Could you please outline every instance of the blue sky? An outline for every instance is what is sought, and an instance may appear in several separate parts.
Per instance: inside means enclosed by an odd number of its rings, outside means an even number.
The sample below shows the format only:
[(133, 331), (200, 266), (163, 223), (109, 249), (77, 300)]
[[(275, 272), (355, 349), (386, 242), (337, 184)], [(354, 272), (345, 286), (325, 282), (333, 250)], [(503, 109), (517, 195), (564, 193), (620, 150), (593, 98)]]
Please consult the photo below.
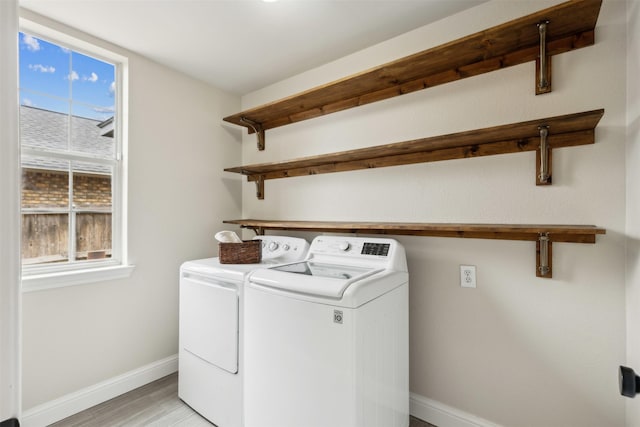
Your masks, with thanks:
[(114, 107), (115, 69), (113, 65), (70, 50), (24, 33), (20, 33), (19, 67), (20, 89), (20, 104), (104, 121), (113, 115)]

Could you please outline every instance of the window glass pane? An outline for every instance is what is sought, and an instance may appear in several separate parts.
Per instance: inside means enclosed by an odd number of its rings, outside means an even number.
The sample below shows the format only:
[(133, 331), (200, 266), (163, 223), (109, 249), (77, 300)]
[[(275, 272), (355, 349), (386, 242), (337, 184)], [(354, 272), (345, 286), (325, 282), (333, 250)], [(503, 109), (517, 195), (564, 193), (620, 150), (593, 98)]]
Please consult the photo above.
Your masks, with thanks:
[(72, 77), (70, 67), (71, 51), (28, 34), (20, 33), (20, 60), (19, 64), (21, 88), (66, 99), (70, 99), (70, 82)]
[(108, 166), (87, 162), (73, 162), (73, 202), (74, 210), (80, 211), (85, 210), (104, 212), (110, 212), (112, 207), (112, 168)]
[(68, 150), (69, 128), (69, 103), (60, 101), (53, 98), (21, 91), (20, 121), (21, 143), (23, 147), (51, 150)]
[(24, 265), (63, 262), (68, 261), (69, 216), (65, 213), (35, 213), (23, 212), (22, 219), (22, 264)]
[(22, 209), (39, 210), (49, 211), (53, 210), (60, 211), (60, 209), (68, 210), (69, 202), (69, 177), (68, 173), (69, 165), (68, 161), (64, 160), (39, 157), (23, 156), (22, 163)]
[(76, 222), (76, 260), (99, 259), (111, 257), (112, 239), (112, 217), (111, 213), (103, 213), (95, 212), (78, 212), (75, 214)]
[(73, 205), (75, 213), (76, 260), (95, 259), (107, 258), (111, 256), (112, 240), (112, 167), (88, 162), (80, 162), (74, 161), (72, 165), (73, 175)]
[[(71, 140), (72, 150), (78, 152), (87, 153), (101, 158), (110, 159), (114, 158), (115, 152), (115, 141), (113, 137), (113, 120), (110, 120), (113, 116), (92, 112), (88, 107), (74, 103), (73, 106), (73, 114), (71, 118)], [(87, 115), (93, 114), (93, 118)], [(107, 118), (97, 118), (98, 116)]]
[(20, 104), (24, 106), (31, 107), (42, 110), (60, 113), (68, 115), (70, 111), (70, 104), (69, 99), (50, 95), (32, 91), (28, 89), (20, 88)]
[(89, 105), (100, 106), (113, 106), (114, 93), (115, 71), (114, 65), (77, 52), (72, 52), (72, 97), (74, 101)]
[(73, 115), (77, 117), (92, 119), (100, 123), (106, 121), (114, 117), (113, 105), (101, 105), (101, 106), (79, 103), (74, 102), (73, 107)]
[(68, 261), (69, 241), (69, 162), (65, 160), (52, 159), (43, 157), (22, 156), (22, 260), (25, 265), (40, 263), (51, 263)]

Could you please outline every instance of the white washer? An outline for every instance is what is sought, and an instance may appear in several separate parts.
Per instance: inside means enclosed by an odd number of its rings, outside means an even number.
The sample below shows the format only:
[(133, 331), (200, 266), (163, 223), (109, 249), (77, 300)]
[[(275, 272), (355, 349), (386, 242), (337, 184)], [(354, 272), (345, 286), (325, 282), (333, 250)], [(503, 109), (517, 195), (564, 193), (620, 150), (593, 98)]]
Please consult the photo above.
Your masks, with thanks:
[(179, 367), (178, 393), (180, 398), (196, 411), (219, 427), (242, 427), (242, 403), (243, 367), (242, 360), (243, 348), (243, 298), (245, 277), (256, 268), (292, 262), (306, 257), (309, 245), (304, 239), (278, 236), (258, 236), (262, 241), (262, 262), (258, 264), (220, 264), (218, 257), (185, 262), (180, 268)]
[(311, 244), (307, 260), (278, 267), (256, 270), (249, 275), (245, 289), (245, 427), (407, 427), (409, 422), (408, 337), (408, 275), (404, 248), (393, 239), (332, 236), (318, 236)]

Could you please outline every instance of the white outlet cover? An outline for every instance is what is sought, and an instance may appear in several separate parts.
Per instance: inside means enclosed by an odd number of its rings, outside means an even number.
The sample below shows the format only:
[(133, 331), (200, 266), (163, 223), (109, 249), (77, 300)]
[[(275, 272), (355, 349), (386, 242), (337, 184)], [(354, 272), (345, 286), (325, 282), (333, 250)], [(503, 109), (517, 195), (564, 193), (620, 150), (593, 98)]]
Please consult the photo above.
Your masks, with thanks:
[(468, 288), (476, 288), (476, 266), (468, 265), (460, 265), (460, 283), (461, 287)]

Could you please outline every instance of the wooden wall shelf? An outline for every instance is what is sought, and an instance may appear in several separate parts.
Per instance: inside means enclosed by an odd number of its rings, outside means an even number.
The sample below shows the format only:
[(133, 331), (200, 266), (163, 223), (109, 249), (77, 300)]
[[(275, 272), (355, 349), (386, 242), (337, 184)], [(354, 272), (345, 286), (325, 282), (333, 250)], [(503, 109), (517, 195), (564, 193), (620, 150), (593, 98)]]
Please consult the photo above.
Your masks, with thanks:
[(370, 103), (531, 61), (537, 61), (536, 94), (551, 91), (551, 56), (595, 44), (594, 31), (601, 5), (601, 0), (572, 0), (442, 45), (382, 65), (271, 103), (244, 111), (224, 118), (224, 120), (247, 128), (251, 134), (257, 131), (259, 149), (264, 149), (264, 134), (266, 130)]
[(537, 225), (475, 224), (421, 223), (403, 223), (397, 222), (381, 223), (377, 222), (299, 221), (280, 221), (245, 219), (239, 220), (225, 220), (224, 223), (238, 225), (243, 228), (251, 229), (261, 236), (267, 230), (286, 230), (319, 232), (401, 235), (440, 237), (467, 238), (530, 241), (536, 242), (536, 276), (547, 278), (552, 277), (552, 242), (575, 243), (586, 243), (595, 244), (597, 235), (606, 233), (605, 229), (590, 225)]
[[(594, 44), (596, 24), (602, 0), (572, 0), (538, 12), (309, 90), (280, 100), (225, 117), (224, 121), (248, 128), (249, 133), (258, 133), (258, 149), (264, 150), (266, 130), (328, 114), (531, 61), (536, 61), (535, 93), (539, 94), (551, 91), (551, 56)], [(286, 161), (233, 167), (224, 170), (246, 175), (248, 180), (256, 183), (258, 199), (264, 198), (264, 180), (462, 158), (536, 150), (536, 185), (547, 185), (552, 183), (551, 163), (552, 149), (594, 143), (596, 127), (605, 110), (595, 110), (586, 112), (384, 145)], [(597, 234), (605, 234), (607, 230), (593, 226), (565, 225), (447, 224), (411, 223), (275, 221), (245, 219), (224, 221), (262, 234), (267, 230), (293, 230), (302, 231), (516, 240), (536, 242), (536, 276), (552, 278), (552, 246), (553, 242), (595, 243)]]
[[(264, 199), (264, 180), (400, 165), (454, 159), (530, 151), (537, 151), (537, 165), (536, 184), (547, 185), (552, 183), (551, 162), (551, 153), (554, 148), (591, 144), (595, 142), (595, 128), (604, 113), (604, 109), (596, 110), (458, 133), (322, 155), (307, 157), (281, 162), (257, 164), (226, 168), (225, 171), (243, 174), (247, 176), (248, 181), (256, 182), (258, 199)], [(547, 150), (541, 150), (542, 140), (541, 133), (544, 129)], [(542, 180), (540, 175), (546, 175), (546, 179)]]

